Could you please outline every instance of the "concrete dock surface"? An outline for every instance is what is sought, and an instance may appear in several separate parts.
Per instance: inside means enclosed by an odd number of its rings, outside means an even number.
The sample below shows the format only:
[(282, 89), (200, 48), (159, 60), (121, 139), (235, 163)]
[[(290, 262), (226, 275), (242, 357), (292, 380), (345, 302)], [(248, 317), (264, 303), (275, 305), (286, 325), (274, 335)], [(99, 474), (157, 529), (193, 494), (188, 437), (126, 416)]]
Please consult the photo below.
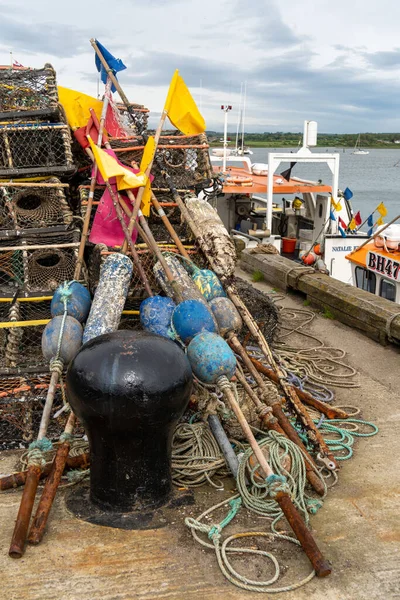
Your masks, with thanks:
[[(400, 364), (399, 349), (393, 346), (383, 347), (344, 325), (318, 314), (310, 326), (310, 331), (330, 345), (345, 350), (347, 362), (359, 372), (359, 388), (336, 388), (336, 404), (360, 406), (361, 417), (379, 426), (378, 436), (356, 441), (353, 459), (342, 462), (338, 484), (330, 490), (323, 507), (311, 520), (314, 535), (321, 549), (334, 566), (331, 576), (325, 579), (315, 579), (297, 590), (273, 595), (277, 600), (391, 600), (400, 597)], [(172, 509), (168, 525), (156, 530), (130, 531), (97, 526), (79, 520), (66, 509), (64, 492), (57, 497), (43, 542), (38, 547), (27, 547), (24, 557), (16, 561), (8, 557), (8, 549), (21, 496), (21, 489), (0, 493), (0, 598), (6, 600), (181, 600), (231, 600), (259, 598), (260, 594), (242, 590), (229, 583), (220, 572), (214, 552), (197, 544), (184, 524), (185, 516), (196, 517), (206, 508), (221, 501), (231, 493), (206, 487), (194, 492), (195, 505)], [(300, 551), (273, 544), (277, 554), (289, 568), (284, 577), (284, 583), (293, 583), (310, 573), (308, 561)], [(269, 521), (245, 513), (231, 523), (222, 536), (239, 531), (269, 531)], [(269, 564), (250, 556), (233, 563), (247, 577), (268, 579), (272, 572)], [(14, 471), (17, 452), (0, 453), (0, 473)], [(280, 304), (303, 308), (303, 298), (289, 294)], [(257, 282), (258, 289), (270, 292), (270, 286)], [(239, 272), (240, 277), (250, 279), (245, 273)]]

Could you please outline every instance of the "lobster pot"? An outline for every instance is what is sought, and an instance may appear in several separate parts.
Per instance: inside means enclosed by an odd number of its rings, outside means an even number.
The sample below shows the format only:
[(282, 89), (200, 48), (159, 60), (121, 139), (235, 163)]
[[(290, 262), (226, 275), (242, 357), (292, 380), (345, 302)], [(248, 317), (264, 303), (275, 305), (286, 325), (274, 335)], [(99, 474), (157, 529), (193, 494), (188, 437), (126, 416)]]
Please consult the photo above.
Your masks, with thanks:
[(0, 237), (9, 239), (16, 235), (22, 236), (26, 233), (32, 235), (36, 233), (40, 235), (42, 228), (55, 227), (57, 231), (64, 231), (72, 224), (73, 214), (68, 204), (65, 194), (68, 184), (62, 184), (58, 179), (54, 178), (45, 182), (31, 183), (16, 183), (10, 182), (0, 183)]
[(48, 362), (43, 358), (41, 350), (41, 339), (43, 330), (51, 318), (50, 305), (51, 297), (37, 298), (33, 300), (29, 298), (8, 296), (0, 299), (0, 374), (18, 372), (28, 369), (41, 370), (48, 370)]
[[(78, 211), (83, 220), (86, 216), (89, 198), (90, 185), (82, 185), (78, 187), (79, 202)], [(96, 186), (94, 192), (94, 197), (93, 197), (88, 236), (90, 235), (91, 229), (97, 208), (105, 189), (105, 186)]]
[(0, 177), (8, 178), (47, 175), (72, 175), (75, 170), (71, 149), (71, 140), (69, 127), (62, 123), (44, 123), (12, 124), (12, 123), (0, 125)]
[[(50, 228), (42, 230), (46, 232), (38, 238), (18, 238), (14, 245), (10, 245), (5, 241), (0, 242), (0, 296), (9, 296), (19, 289), (21, 295), (45, 295), (51, 293), (65, 280), (72, 280), (77, 259), (80, 235), (79, 230), (67, 232), (63, 234), (55, 233)], [(87, 283), (87, 276), (84, 268), (82, 278), (82, 283)], [(44, 243), (43, 247), (36, 242)]]
[(123, 132), (122, 138), (116, 138), (119, 139), (129, 139), (135, 136), (141, 136), (147, 129), (149, 113), (149, 109), (139, 104), (130, 104), (129, 108), (129, 112), (125, 105), (111, 101), (110, 106), (118, 123), (120, 128)]
[(117, 330), (128, 292), (132, 271), (132, 262), (128, 256), (118, 253), (113, 253), (108, 256), (102, 267), (100, 275), (100, 280), (95, 293), (88, 318), (86, 324), (83, 337), (83, 344), (90, 340), (103, 334), (112, 332)]
[[(209, 147), (205, 133), (195, 136), (185, 136), (178, 133), (161, 136), (152, 170), (154, 177), (152, 187), (154, 191), (165, 190), (166, 186), (161, 170), (166, 169), (174, 181), (175, 187), (179, 190), (187, 190), (202, 181), (211, 177), (212, 171), (209, 155)], [(143, 154), (144, 146), (142, 137), (133, 137), (125, 140), (113, 138), (109, 141), (118, 158), (124, 165), (131, 166), (132, 160), (139, 165)]]
[(202, 250), (206, 256), (213, 256), (213, 270), (218, 277), (223, 278), (230, 278), (234, 273), (237, 259), (235, 247), (233, 241), (216, 211), (209, 203), (196, 197), (185, 198), (186, 206), (191, 217), (196, 224), (199, 232), (199, 236), (198, 241)]
[(56, 77), (56, 72), (50, 64), (45, 64), (44, 68), (38, 69), (0, 67), (0, 119), (16, 119), (36, 117), (49, 117), (59, 119), (58, 96)]

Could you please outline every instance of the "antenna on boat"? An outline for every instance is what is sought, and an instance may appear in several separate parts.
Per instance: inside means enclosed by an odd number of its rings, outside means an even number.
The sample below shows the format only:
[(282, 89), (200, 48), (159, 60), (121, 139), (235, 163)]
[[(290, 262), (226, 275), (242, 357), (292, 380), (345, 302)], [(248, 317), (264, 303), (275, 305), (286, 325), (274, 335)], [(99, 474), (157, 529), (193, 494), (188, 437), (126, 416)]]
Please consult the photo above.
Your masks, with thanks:
[(200, 77), (200, 103), (199, 101), (200, 107), (200, 113), (202, 113), (202, 95), (203, 91), (202, 84), (202, 80)]
[(224, 148), (223, 157), (223, 172), (227, 171), (226, 170), (227, 146), (227, 132), (228, 112), (233, 109), (231, 105), (221, 105), (221, 110), (224, 110), (225, 113), (224, 118), (224, 135), (223, 144)]
[(302, 148), (307, 149), (311, 146), (317, 146), (317, 121), (312, 121), (304, 120), (303, 139), (303, 144)]

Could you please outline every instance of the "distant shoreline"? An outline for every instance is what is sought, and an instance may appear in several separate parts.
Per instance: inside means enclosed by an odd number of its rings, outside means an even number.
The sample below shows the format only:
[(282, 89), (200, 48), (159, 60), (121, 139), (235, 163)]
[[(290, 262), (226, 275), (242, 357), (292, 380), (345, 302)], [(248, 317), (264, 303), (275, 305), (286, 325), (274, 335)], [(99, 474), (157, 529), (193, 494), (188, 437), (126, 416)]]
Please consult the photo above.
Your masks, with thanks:
[[(263, 141), (246, 140), (245, 138), (244, 145), (250, 148), (282, 148), (299, 149), (298, 142), (291, 142)], [(362, 149), (393, 149), (400, 150), (400, 144), (391, 144), (387, 143), (385, 144), (362, 145)], [(354, 145), (345, 145), (322, 143), (315, 146), (322, 148), (335, 148), (339, 150), (348, 149), (354, 150)], [(209, 145), (212, 147), (222, 147), (222, 141), (209, 141)], [(235, 144), (231, 142), (228, 144), (228, 148), (235, 148)]]

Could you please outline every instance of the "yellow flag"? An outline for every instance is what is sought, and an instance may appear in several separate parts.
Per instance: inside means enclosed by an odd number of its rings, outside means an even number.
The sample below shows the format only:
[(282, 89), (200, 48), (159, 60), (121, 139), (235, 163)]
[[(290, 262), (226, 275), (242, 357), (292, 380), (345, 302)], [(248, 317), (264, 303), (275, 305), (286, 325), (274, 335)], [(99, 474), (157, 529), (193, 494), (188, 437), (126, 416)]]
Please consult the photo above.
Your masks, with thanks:
[(74, 90), (58, 86), (58, 90), (59, 100), (65, 111), (68, 123), (71, 128), (75, 129), (86, 126), (90, 117), (90, 109), (92, 108), (100, 121), (103, 104), (103, 102), (95, 98)]
[(376, 225), (380, 226), (384, 224), (383, 218), (381, 217), (379, 217), (376, 222)]
[(153, 136), (150, 136), (147, 141), (143, 154), (140, 165), (140, 171), (144, 173), (149, 169), (154, 158), (156, 146), (155, 148), (155, 141)]
[(145, 186), (147, 181), (147, 176), (141, 172), (134, 174), (130, 171), (118, 163), (115, 158), (106, 153), (105, 151), (94, 144), (90, 137), (88, 137), (92, 151), (94, 155), (96, 163), (103, 178), (106, 181), (113, 177), (116, 177), (117, 185), (118, 190), (130, 189)]
[(331, 203), (335, 211), (336, 211), (340, 212), (342, 209), (342, 207), (339, 200), (337, 203), (336, 203), (332, 196), (331, 198)]
[(168, 113), (168, 117), (172, 124), (179, 130), (186, 135), (196, 135), (205, 131), (206, 125), (204, 119), (200, 113), (190, 92), (181, 76), (179, 74), (179, 70), (176, 70), (172, 78), (169, 89), (164, 109)]
[(356, 229), (357, 226), (354, 218), (353, 217), (348, 226), (348, 227), (351, 231), (352, 230)]
[(150, 216), (151, 200), (152, 191), (151, 190), (151, 184), (150, 179), (148, 179), (145, 186), (142, 198), (141, 205), (141, 209), (144, 216), (148, 217)]
[(385, 217), (387, 214), (387, 210), (383, 202), (381, 202), (377, 208), (376, 210), (380, 213), (381, 217)]

